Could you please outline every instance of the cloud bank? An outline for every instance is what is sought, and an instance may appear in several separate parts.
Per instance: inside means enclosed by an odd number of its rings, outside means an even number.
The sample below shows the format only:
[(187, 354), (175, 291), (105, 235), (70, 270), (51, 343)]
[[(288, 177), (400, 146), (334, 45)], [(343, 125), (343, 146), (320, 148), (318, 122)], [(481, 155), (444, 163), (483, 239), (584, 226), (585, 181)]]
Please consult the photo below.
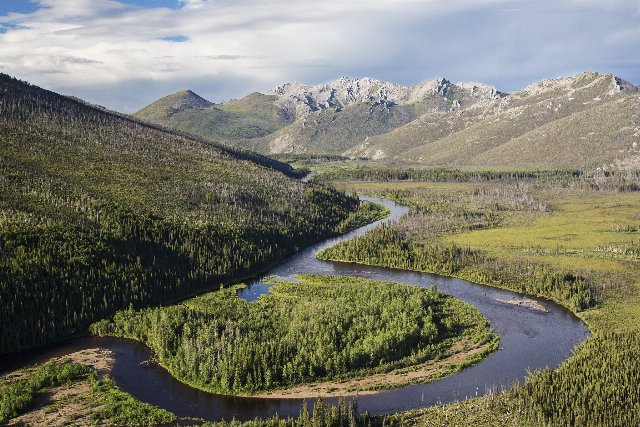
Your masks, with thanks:
[(517, 89), (533, 81), (587, 70), (612, 72), (637, 84), (640, 80), (640, 6), (637, 0), (560, 0), (554, 1), (488, 0), (176, 0), (172, 7), (154, 7), (154, 1), (121, 2), (113, 0), (40, 0), (34, 10), (23, 13), (9, 12), (0, 17), (0, 71), (51, 89), (78, 96), (121, 111), (133, 112), (156, 98), (187, 87), (216, 102), (256, 91), (265, 91), (289, 80), (315, 84), (343, 76), (370, 77), (407, 84), (441, 76), (457, 81), (481, 81), (506, 91)]

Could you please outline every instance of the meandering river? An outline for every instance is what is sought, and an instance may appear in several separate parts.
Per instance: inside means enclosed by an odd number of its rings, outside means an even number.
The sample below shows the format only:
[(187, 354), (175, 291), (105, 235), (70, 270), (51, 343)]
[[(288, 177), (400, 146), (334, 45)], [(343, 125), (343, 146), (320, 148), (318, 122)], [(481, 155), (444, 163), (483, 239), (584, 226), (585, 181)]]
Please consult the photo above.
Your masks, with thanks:
[[(470, 303), (482, 312), (501, 339), (500, 349), (476, 365), (432, 383), (407, 386), (358, 397), (359, 411), (367, 411), (373, 415), (402, 411), (477, 396), (509, 386), (514, 382), (523, 380), (528, 371), (546, 367), (554, 368), (571, 354), (572, 348), (588, 336), (587, 326), (568, 310), (552, 302), (531, 298), (545, 307), (547, 312), (507, 303), (512, 297), (523, 299), (523, 295), (461, 280), (424, 273), (317, 260), (314, 254), (339, 242), (350, 239), (382, 224), (396, 221), (409, 210), (389, 200), (363, 196), (361, 198), (388, 206), (391, 213), (389, 217), (346, 234), (320, 242), (291, 256), (263, 275), (289, 279), (296, 274), (326, 274), (365, 277), (427, 287), (436, 285), (439, 290)], [(242, 420), (279, 415), (297, 415), (303, 402), (298, 399), (266, 399), (218, 395), (196, 390), (175, 380), (161, 367), (139, 365), (151, 356), (145, 345), (126, 339), (88, 337), (27, 352), (0, 360), (0, 370), (37, 362), (83, 349), (100, 347), (112, 350), (116, 357), (111, 375), (120, 388), (142, 401), (148, 402), (171, 411), (180, 417), (196, 417), (211, 420), (236, 418)], [(269, 286), (258, 279), (238, 295), (250, 302), (269, 290)]]

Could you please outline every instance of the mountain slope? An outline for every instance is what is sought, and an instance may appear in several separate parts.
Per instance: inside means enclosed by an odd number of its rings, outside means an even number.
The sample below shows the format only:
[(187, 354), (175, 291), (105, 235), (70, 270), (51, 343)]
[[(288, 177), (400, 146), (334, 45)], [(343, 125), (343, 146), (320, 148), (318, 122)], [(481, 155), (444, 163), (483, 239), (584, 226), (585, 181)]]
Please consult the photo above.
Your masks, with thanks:
[(398, 127), (389, 132), (371, 138), (367, 138), (359, 144), (348, 149), (344, 154), (354, 157), (366, 157), (375, 160), (381, 160), (393, 158), (414, 148), (434, 142), (449, 135), (462, 130), (474, 123), (478, 122), (488, 115), (486, 110), (478, 108), (444, 112), (433, 112), (424, 114), (408, 124)]
[(344, 77), (326, 84), (309, 86), (289, 82), (265, 94), (255, 93), (241, 99), (218, 104), (212, 104), (189, 91), (182, 91), (159, 100), (137, 112), (135, 116), (147, 121), (208, 137), (222, 138), (237, 146), (265, 153), (306, 153), (339, 154), (369, 137), (385, 133), (410, 122), (426, 112), (455, 110), (482, 102), (499, 99), (502, 95), (493, 88), (477, 84), (455, 85), (445, 79), (429, 80), (409, 87), (367, 78), (353, 79)]
[[(637, 163), (632, 140), (638, 124), (634, 101), (616, 101), (639, 96), (638, 87), (613, 75), (587, 72), (572, 76), (538, 82), (511, 94), (502, 93), (491, 87), (473, 83), (452, 83), (445, 79), (430, 80), (408, 87), (367, 78), (357, 79), (342, 78), (315, 87), (288, 82), (265, 95), (253, 94), (261, 102), (240, 101), (249, 105), (243, 111), (256, 115), (258, 110), (269, 116), (285, 118), (277, 129), (267, 130), (258, 138), (233, 138), (228, 141), (231, 145), (261, 153), (284, 154), (327, 154), (369, 158), (382, 161), (420, 163), (428, 167), (483, 168), (588, 168), (596, 166), (615, 166), (636, 167)], [(207, 107), (198, 107), (197, 112), (221, 108), (230, 111), (238, 101)], [(203, 135), (208, 133), (197, 123), (185, 121), (183, 129), (191, 130)], [(221, 119), (218, 124), (222, 129), (226, 126)], [(165, 102), (164, 111), (170, 111)]]
[(518, 168), (570, 168), (579, 165), (583, 167), (612, 167), (626, 169), (640, 169), (640, 121), (638, 113), (640, 109), (640, 96), (628, 96), (584, 110), (544, 125), (482, 153), (473, 159), (473, 166), (493, 167), (505, 164)]
[(423, 114), (453, 111), (480, 103), (492, 103), (502, 96), (493, 88), (475, 84), (455, 85), (445, 79), (430, 80), (408, 87), (365, 78), (357, 80), (342, 78), (325, 85), (315, 86), (304, 86), (297, 84), (288, 84), (269, 92), (280, 96), (278, 103), (301, 119), (277, 132), (245, 146), (259, 152), (274, 153), (288, 153), (341, 154), (369, 138), (386, 133), (414, 120)]
[(239, 139), (260, 137), (272, 133), (291, 122), (290, 118), (274, 104), (275, 97), (256, 93), (251, 94), (239, 100), (230, 101), (222, 104), (215, 104), (208, 101), (189, 90), (185, 90), (164, 97), (135, 113), (134, 117), (153, 123), (199, 135), (204, 137), (218, 139)]
[(211, 142), (153, 126), (39, 88), (0, 74), (0, 297), (0, 353), (40, 345), (81, 333), (89, 323), (130, 305), (138, 307), (164, 303), (258, 271), (298, 247), (334, 233), (337, 226), (355, 209), (358, 201), (328, 188), (304, 184), (276, 170), (289, 171), (286, 166), (258, 155), (236, 151)]
[(258, 140), (247, 142), (241, 146), (260, 152), (278, 154), (287, 153), (304, 154), (308, 153), (321, 154), (339, 154), (351, 148), (356, 142), (368, 137), (383, 133), (409, 122), (417, 116), (415, 109), (397, 106), (390, 107), (385, 103), (361, 103), (348, 106), (341, 110), (324, 109), (316, 111), (275, 133)]
[[(638, 125), (633, 100), (639, 94), (636, 87), (614, 76), (594, 73), (583, 73), (575, 76), (536, 83), (516, 93), (507, 95), (492, 104), (477, 104), (463, 110), (438, 114), (427, 114), (404, 126), (369, 140), (347, 151), (347, 155), (417, 162), (430, 166), (459, 167), (523, 167), (530, 168), (567, 167), (572, 168), (608, 164), (633, 163), (633, 154), (623, 154), (622, 145), (632, 146), (633, 142), (622, 143), (619, 136)], [(584, 134), (599, 135), (598, 148), (584, 146)], [(614, 131), (604, 133), (600, 130), (610, 128)], [(595, 116), (593, 120), (584, 120), (590, 116)]]

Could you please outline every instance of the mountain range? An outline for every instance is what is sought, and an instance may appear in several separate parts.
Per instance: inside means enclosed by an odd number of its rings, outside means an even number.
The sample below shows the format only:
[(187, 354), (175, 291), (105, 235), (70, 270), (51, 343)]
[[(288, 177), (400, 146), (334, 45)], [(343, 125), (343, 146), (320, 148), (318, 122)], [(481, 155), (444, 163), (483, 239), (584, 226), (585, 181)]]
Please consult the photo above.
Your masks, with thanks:
[(640, 89), (615, 75), (585, 72), (572, 76), (540, 81), (513, 93), (502, 92), (493, 87), (476, 83), (453, 83), (444, 78), (429, 80), (408, 87), (368, 78), (358, 79), (341, 78), (329, 83), (315, 86), (287, 83), (264, 94), (254, 93), (240, 99), (217, 104), (207, 101), (190, 91), (182, 91), (163, 98), (135, 113), (136, 118), (223, 141), (234, 146), (266, 154), (334, 154), (385, 161), (421, 164), (430, 167), (483, 168), (569, 168), (606, 167), (635, 168), (640, 166)]

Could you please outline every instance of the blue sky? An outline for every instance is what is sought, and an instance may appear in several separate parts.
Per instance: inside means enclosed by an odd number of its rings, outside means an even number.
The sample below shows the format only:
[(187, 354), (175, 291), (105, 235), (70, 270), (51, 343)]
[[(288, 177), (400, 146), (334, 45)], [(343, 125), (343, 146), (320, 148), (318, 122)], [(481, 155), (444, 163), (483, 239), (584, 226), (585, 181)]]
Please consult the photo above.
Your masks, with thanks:
[(0, 15), (5, 15), (9, 13), (30, 13), (34, 11), (39, 7), (37, 3), (28, 1), (4, 0), (0, 0)]
[[(31, 13), (40, 8), (39, 2), (36, 0), (0, 0), (0, 15), (5, 15), (9, 13)], [(178, 0), (123, 0), (121, 3), (144, 8), (155, 8), (162, 7), (174, 9), (180, 9), (184, 5)]]
[(45, 0), (31, 1), (0, 0), (0, 70), (44, 87), (83, 98), (123, 112), (131, 112), (172, 91), (188, 88), (215, 102), (238, 97), (254, 91), (266, 91), (287, 81), (317, 84), (343, 76), (376, 78), (407, 85), (443, 76), (453, 81), (473, 81), (493, 85), (503, 91), (515, 91), (534, 81), (588, 71), (610, 72), (636, 84), (640, 83), (640, 8), (639, 0), (316, 0)]

